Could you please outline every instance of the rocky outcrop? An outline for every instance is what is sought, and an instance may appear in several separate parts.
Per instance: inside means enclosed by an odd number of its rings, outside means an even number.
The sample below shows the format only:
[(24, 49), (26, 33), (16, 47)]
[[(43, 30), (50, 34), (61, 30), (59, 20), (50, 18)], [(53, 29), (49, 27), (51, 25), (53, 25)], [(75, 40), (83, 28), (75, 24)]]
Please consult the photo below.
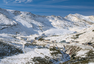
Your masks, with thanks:
[(6, 56), (11, 56), (16, 54), (23, 53), (23, 51), (22, 50), (17, 48), (14, 46), (0, 41), (0, 59)]

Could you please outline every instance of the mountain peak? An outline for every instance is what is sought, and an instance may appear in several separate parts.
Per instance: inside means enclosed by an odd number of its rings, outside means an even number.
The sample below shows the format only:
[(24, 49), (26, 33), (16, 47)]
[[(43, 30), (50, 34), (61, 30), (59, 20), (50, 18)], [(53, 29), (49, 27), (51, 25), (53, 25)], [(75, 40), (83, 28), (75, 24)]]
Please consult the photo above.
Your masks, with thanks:
[[(91, 24), (92, 24), (92, 23), (94, 19), (91, 18), (93, 17), (89, 17), (78, 14), (79, 13), (74, 14), (70, 14), (64, 18), (64, 17), (52, 15), (53, 16), (44, 16), (32, 14), (31, 12), (25, 12), (14, 10), (8, 10), (0, 8), (0, 13), (1, 11), (0, 16), (0, 22), (1, 20), (0, 25), (1, 25), (0, 28), (1, 29), (3, 30), (1, 31), (0, 32), (4, 32), (7, 33), (6, 29), (7, 30), (9, 30), (9, 33), (15, 34), (15, 32), (18, 32), (19, 34), (24, 33), (28, 35), (33, 34), (39, 34), (39, 32), (45, 31), (44, 32), (48, 30), (53, 28), (60, 29), (69, 29), (73, 27), (85, 27)], [(92, 19), (89, 19), (90, 18)]]

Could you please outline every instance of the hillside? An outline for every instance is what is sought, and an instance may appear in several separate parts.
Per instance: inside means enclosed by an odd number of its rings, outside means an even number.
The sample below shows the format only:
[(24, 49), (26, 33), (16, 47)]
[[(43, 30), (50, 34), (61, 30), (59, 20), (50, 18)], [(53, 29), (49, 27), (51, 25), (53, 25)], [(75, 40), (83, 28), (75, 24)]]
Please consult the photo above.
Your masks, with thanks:
[[(81, 57), (79, 58), (86, 57), (87, 57), (87, 53), (92, 50), (93, 52), (94, 50), (94, 30), (94, 16), (86, 16), (79, 14), (70, 14), (65, 17), (50, 15), (52, 16), (44, 16), (32, 14), (31, 12), (25, 12), (13, 10), (4, 9), (0, 8), (0, 47), (0, 54), (2, 54), (4, 53), (4, 55), (1, 55), (0, 60), (0, 64), (19, 64), (24, 63), (22, 64), (39, 63), (44, 62), (43, 64), (49, 63), (50, 61), (50, 64), (56, 64), (63, 63), (72, 59), (70, 58), (73, 57), (74, 54), (76, 54), (75, 57)], [(4, 50), (5, 52), (3, 52), (3, 48)], [(82, 52), (83, 50), (83, 54)], [(45, 62), (46, 61), (48, 62)]]
[(0, 33), (4, 32), (2, 33), (16, 34), (16, 33), (21, 34), (29, 35), (34, 34), (38, 34), (42, 31), (45, 32), (46, 30), (53, 29), (65, 29), (69, 30), (71, 28), (75, 28), (73, 27), (78, 28), (83, 28), (81, 27), (85, 28), (93, 24), (94, 19), (91, 18), (94, 16), (85, 16), (78, 14), (70, 14), (64, 18), (64, 17), (57, 16), (51, 15), (53, 16), (42, 16), (33, 14), (29, 12), (23, 12), (19, 11), (11, 10), (0, 9), (0, 30), (1, 28)]

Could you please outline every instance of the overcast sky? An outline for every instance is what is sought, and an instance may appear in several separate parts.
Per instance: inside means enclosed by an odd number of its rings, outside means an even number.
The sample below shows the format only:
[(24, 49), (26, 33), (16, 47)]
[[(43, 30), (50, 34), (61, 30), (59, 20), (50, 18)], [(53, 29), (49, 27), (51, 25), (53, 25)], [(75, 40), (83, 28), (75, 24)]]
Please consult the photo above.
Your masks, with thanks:
[(78, 13), (84, 15), (94, 15), (94, 0), (0, 0), (0, 7), (5, 9), (9, 9), (23, 11), (31, 12), (31, 13), (39, 15), (52, 15), (61, 16), (65, 16), (69, 14), (73, 14)]

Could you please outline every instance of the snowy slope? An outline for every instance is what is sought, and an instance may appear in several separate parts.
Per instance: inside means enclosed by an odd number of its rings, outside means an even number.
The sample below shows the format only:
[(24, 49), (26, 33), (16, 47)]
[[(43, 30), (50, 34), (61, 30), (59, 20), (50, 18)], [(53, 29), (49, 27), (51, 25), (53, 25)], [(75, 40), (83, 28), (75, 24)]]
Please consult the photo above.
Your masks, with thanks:
[(42, 16), (33, 14), (29, 12), (24, 12), (12, 10), (8, 10), (2, 9), (0, 7), (0, 30), (1, 28), (0, 33), (16, 34), (26, 35), (37, 34), (38, 34), (43, 31), (50, 30), (53, 28), (61, 29), (65, 29), (69, 30), (70, 28), (77, 27), (77, 28), (80, 27), (86, 27), (94, 23), (93, 21), (94, 19), (91, 18), (94, 16), (85, 16), (78, 14), (71, 14), (64, 18), (59, 16)]
[[(36, 55), (41, 57), (45, 57), (45, 51), (48, 51), (49, 53), (49, 49), (44, 49), (46, 48), (41, 49), (37, 49), (38, 47), (42, 47), (40, 46), (36, 46), (30, 45), (30, 47), (28, 47), (24, 46), (24, 45), (28, 43), (31, 44), (31, 42), (35, 40), (35, 37), (40, 37), (44, 35), (45, 37), (45, 34), (47, 38), (44, 39), (49, 39), (53, 41), (57, 40), (55, 41), (59, 42), (63, 40), (70, 41), (71, 41), (71, 36), (73, 36), (73, 34), (84, 33), (80, 35), (78, 39), (74, 39), (82, 43), (84, 42), (91, 41), (93, 42), (94, 40), (92, 40), (92, 39), (94, 35), (92, 30), (94, 30), (93, 28), (94, 20), (94, 16), (86, 16), (78, 14), (69, 14), (69, 15), (65, 17), (57, 16), (51, 15), (53, 16), (42, 16), (33, 14), (29, 12), (25, 12), (13, 10), (8, 10), (0, 8), (0, 41), (4, 42), (5, 43), (9, 43), (9, 44), (21, 49), (24, 51), (25, 51), (25, 53), (20, 55), (16, 55), (11, 57), (8, 57), (11, 59), (13, 59), (14, 57), (13, 64), (18, 62), (17, 61), (22, 62), (24, 62), (25, 59), (23, 59), (20, 61), (18, 60), (20, 59), (15, 60), (15, 58), (19, 57), (24, 58), (28, 58), (27, 59), (25, 62), (25, 63), (29, 61), (28, 60), (30, 60), (30, 58), (33, 58), (36, 57), (32, 54), (36, 54)], [(10, 64), (12, 60), (8, 60), (9, 59), (7, 58), (5, 58), (1, 60), (0, 61), (2, 61), (1, 64), (3, 64), (2, 62), (4, 61), (6, 63), (8, 61), (9, 63)], [(70, 59), (65, 58), (66, 57), (67, 57), (67, 54), (64, 54), (64, 58), (64, 59), (60, 59), (64, 62), (68, 60)], [(46, 56), (50, 56), (50, 52), (49, 54), (48, 52)], [(28, 56), (29, 54), (31, 57)], [(90, 35), (90, 36), (88, 35), (89, 33)], [(41, 54), (42, 52), (43, 54), (43, 55)], [(37, 50), (38, 52), (35, 51)], [(39, 43), (38, 41), (37, 43)], [(49, 43), (48, 45), (50, 45)], [(25, 49), (23, 48), (25, 47)], [(26, 56), (24, 56), (25, 54)], [(44, 42), (43, 43), (44, 45)], [(43, 51), (40, 51), (41, 50)], [(68, 57), (69, 58), (69, 55)]]
[(90, 16), (85, 16), (78, 14), (69, 14), (69, 15), (65, 17), (67, 19), (74, 22), (75, 25), (82, 26), (82, 27), (85, 26), (94, 24), (94, 21), (90, 19)]
[[(51, 15), (53, 16), (42, 16), (33, 14), (29, 12), (25, 12), (13, 10), (9, 10), (3, 9), (0, 8), (0, 39), (2, 39), (6, 42), (12, 42), (12, 44), (15, 40), (17, 44), (17, 42), (23, 42), (21, 41), (25, 39), (22, 39), (23, 36), (26, 39), (24, 40), (28, 40), (30, 41), (35, 39), (33, 38), (40, 36), (44, 33), (46, 36), (59, 35), (63, 35), (77, 33), (74, 31), (80, 32), (87, 29), (89, 26), (93, 25), (94, 21), (94, 16), (85, 16), (78, 14), (69, 14), (69, 15), (65, 17), (57, 16)], [(62, 39), (61, 37), (60, 39)], [(23, 41), (25, 42), (27, 41)]]

